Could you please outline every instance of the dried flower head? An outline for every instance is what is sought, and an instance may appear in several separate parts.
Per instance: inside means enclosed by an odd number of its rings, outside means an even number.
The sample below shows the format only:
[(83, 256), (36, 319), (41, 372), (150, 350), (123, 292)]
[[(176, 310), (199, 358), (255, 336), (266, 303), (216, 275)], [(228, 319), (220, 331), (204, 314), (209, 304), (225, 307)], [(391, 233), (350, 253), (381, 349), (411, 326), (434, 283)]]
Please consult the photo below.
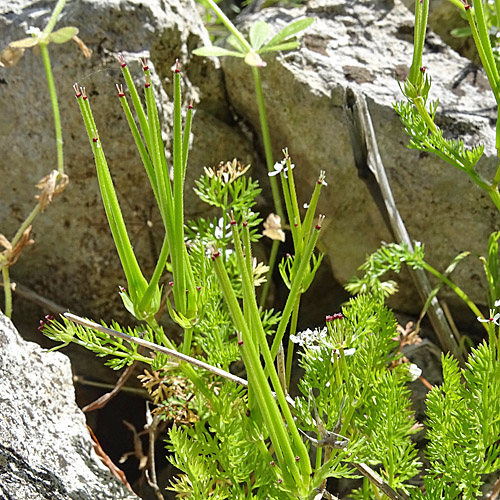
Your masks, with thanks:
[(244, 174), (250, 168), (250, 164), (244, 166), (235, 158), (231, 161), (223, 162), (221, 161), (217, 167), (209, 167), (211, 168), (204, 167), (204, 170), (207, 176), (211, 178), (216, 178), (220, 180), (223, 184), (229, 184)]
[(50, 174), (41, 179), (36, 186), (36, 187), (42, 191), (40, 195), (35, 196), (40, 206), (41, 211), (43, 212), (54, 198), (63, 192), (69, 180), (67, 175), (61, 173), (56, 170), (52, 170)]

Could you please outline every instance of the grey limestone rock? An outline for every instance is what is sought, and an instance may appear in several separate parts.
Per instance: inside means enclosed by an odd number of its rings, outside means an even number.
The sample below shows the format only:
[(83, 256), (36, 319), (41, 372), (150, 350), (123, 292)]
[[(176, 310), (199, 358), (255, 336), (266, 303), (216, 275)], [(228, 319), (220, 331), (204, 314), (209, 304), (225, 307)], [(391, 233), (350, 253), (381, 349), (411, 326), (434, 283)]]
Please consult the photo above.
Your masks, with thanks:
[[(466, 175), (433, 156), (405, 148), (409, 140), (404, 134), (392, 103), (403, 98), (397, 83), (406, 78), (412, 60), (413, 16), (401, 1), (367, 0), (350, 1), (332, 0), (310, 0), (306, 7), (292, 9), (276, 8), (265, 9), (258, 15), (276, 30), (301, 16), (314, 16), (315, 22), (302, 36), (300, 50), (264, 58), (269, 65), (261, 71), (276, 161), (282, 158), (281, 148), (288, 147), (296, 167), (294, 171), (300, 202), (307, 202), (321, 168), (326, 171), (328, 186), (322, 193), (319, 210), (327, 216), (327, 223), (321, 237), (335, 276), (342, 283), (346, 282), (363, 262), (367, 254), (377, 249), (383, 241), (390, 241), (389, 232), (355, 165), (343, 106), (346, 89), (352, 87), (364, 93), (367, 99), (380, 151), (398, 206), (412, 239), (425, 242), (429, 262), (443, 271), (459, 252), (470, 249), (473, 254), (485, 254), (489, 233), (498, 229), (498, 213), (488, 196), (473, 184)], [(491, 176), (496, 165), (494, 120), (495, 102), (482, 73), (478, 73), (476, 86), (468, 78), (455, 86), (455, 79), (468, 62), (447, 46), (434, 33), (429, 33), (424, 51), (424, 63), (433, 79), (431, 98), (440, 98), (439, 123), (451, 137), (461, 137), (469, 146), (482, 142), (487, 145), (479, 169), (486, 177)], [(258, 130), (258, 116), (253, 102), (251, 77), (234, 58), (224, 58), (223, 63), (228, 91), (234, 108)], [(453, 276), (474, 300), (484, 303), (486, 296), (480, 282), (481, 268), (477, 259), (470, 259), (456, 270)], [(403, 310), (417, 312), (421, 306), (412, 287), (401, 286), (408, 292), (399, 294), (393, 304)], [(408, 277), (400, 277), (404, 284), (408, 284)], [(244, 30), (251, 20), (245, 19)]]
[(12, 323), (0, 312), (0, 498), (7, 500), (131, 500), (139, 498), (111, 475), (94, 452), (83, 414), (76, 405), (69, 359), (61, 353), (45, 352), (36, 344), (22, 340)]

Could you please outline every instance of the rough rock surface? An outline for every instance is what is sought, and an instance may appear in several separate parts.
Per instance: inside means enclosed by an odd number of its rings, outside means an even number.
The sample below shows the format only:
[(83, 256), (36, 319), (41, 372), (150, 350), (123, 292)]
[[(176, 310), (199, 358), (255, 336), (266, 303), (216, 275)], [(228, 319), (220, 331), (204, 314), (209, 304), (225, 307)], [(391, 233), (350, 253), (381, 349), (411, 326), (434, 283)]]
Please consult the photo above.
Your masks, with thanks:
[(138, 498), (118, 481), (101, 462), (94, 452), (83, 414), (76, 405), (69, 360), (64, 354), (44, 352), (37, 344), (23, 341), (9, 320), (0, 313), (0, 374), (0, 474), (0, 498), (7, 500), (132, 500)]
[[(326, 170), (328, 186), (322, 194), (319, 211), (327, 215), (329, 224), (322, 236), (335, 277), (343, 283), (352, 276), (367, 254), (378, 248), (383, 240), (390, 241), (390, 236), (365, 183), (359, 177), (354, 162), (343, 105), (345, 89), (352, 86), (366, 95), (379, 147), (398, 206), (411, 237), (425, 242), (429, 262), (443, 271), (453, 258), (464, 249), (483, 255), (487, 250), (488, 234), (498, 228), (498, 213), (489, 198), (462, 173), (435, 157), (405, 148), (408, 142), (391, 103), (402, 98), (398, 85), (408, 74), (412, 52), (413, 16), (400, 1), (371, 1), (311, 0), (306, 8), (289, 9), (267, 8), (258, 15), (277, 29), (302, 16), (314, 16), (316, 21), (302, 37), (300, 50), (265, 58), (269, 65), (261, 71), (275, 158), (282, 159), (281, 147), (288, 147), (296, 166), (294, 171), (300, 199), (307, 202), (320, 169)], [(424, 52), (424, 62), (433, 78), (432, 98), (440, 98), (439, 123), (453, 137), (462, 137), (470, 146), (483, 141), (487, 147), (479, 168), (486, 177), (491, 177), (495, 167), (493, 113), (495, 103), (484, 76), (479, 72), (475, 87), (468, 78), (454, 88), (454, 79), (468, 63), (445, 45), (436, 35), (429, 33)], [(258, 116), (254, 105), (250, 73), (235, 58), (224, 58), (223, 63), (227, 87), (233, 106), (257, 130)], [(456, 270), (453, 276), (474, 299), (484, 303), (486, 296), (480, 283), (481, 269), (478, 262), (471, 258)], [(400, 293), (395, 305), (414, 312), (420, 307), (410, 286), (407, 296)]]
[[(49, 46), (62, 120), (66, 171), (71, 180), (66, 190), (35, 222), (33, 232), (35, 245), (26, 249), (12, 271), (13, 279), (76, 312), (106, 319), (126, 317), (126, 313), (117, 294), (117, 287), (124, 279), (108, 227), (98, 188), (93, 159), (72, 87), (74, 81), (86, 87), (135, 249), (146, 274), (150, 274), (161, 244), (163, 230), (150, 187), (116, 94), (115, 83), (123, 81), (117, 58), (118, 51), (124, 53), (132, 73), (142, 84), (143, 73), (138, 62), (139, 56), (149, 56), (157, 74), (156, 87), (162, 87), (162, 107), (166, 138), (170, 138), (172, 67), (178, 57), (183, 75), (185, 105), (194, 98), (193, 148), (191, 152), (185, 205), (190, 216), (207, 209), (192, 193), (192, 178), (199, 176), (203, 168), (236, 157), (253, 164), (251, 146), (233, 122), (226, 100), (221, 71), (217, 60), (191, 56), (192, 49), (208, 41), (208, 35), (197, 13), (194, 0), (149, 0), (83, 0), (67, 4), (55, 28), (71, 25), (80, 28), (79, 36), (94, 52), (90, 60), (85, 59), (75, 42)], [(28, 50), (16, 67), (0, 69), (0, 217), (0, 231), (10, 239), (33, 207), (34, 185), (57, 165), (52, 113), (40, 54), (35, 50)], [(26, 37), (29, 26), (44, 28), (55, 2), (18, 0), (14, 2), (0, 2), (0, 38), (3, 48), (8, 42)]]

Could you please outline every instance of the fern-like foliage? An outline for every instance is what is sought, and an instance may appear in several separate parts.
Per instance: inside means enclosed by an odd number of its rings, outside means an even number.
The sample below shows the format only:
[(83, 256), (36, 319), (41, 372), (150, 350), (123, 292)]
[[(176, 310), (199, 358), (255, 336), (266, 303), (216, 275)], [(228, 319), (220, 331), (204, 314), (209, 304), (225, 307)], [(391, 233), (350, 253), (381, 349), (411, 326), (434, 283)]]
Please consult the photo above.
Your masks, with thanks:
[[(484, 152), (484, 145), (481, 144), (470, 149), (465, 148), (463, 140), (459, 139), (444, 139), (442, 130), (438, 128), (435, 133), (430, 131), (427, 124), (413, 104), (411, 102), (401, 101), (393, 104), (395, 110), (400, 117), (405, 132), (410, 138), (409, 148), (431, 153), (435, 154), (445, 161), (457, 168), (468, 173), (472, 171)], [(433, 118), (438, 106), (438, 101), (434, 101), (430, 103), (430, 113)]]
[[(113, 369), (118, 370), (126, 366), (130, 365), (136, 360), (142, 361), (149, 364), (154, 364), (154, 358), (139, 354), (137, 344), (129, 343), (119, 338), (113, 337), (105, 333), (86, 327), (74, 323), (62, 316), (60, 321), (54, 319), (46, 323), (42, 331), (49, 339), (62, 344), (50, 350), (56, 350), (73, 343), (77, 344), (93, 352), (99, 357), (108, 357), (105, 363)], [(155, 342), (154, 333), (148, 328), (140, 327), (135, 329), (122, 327), (117, 323), (113, 321), (109, 327), (122, 333), (137, 337), (141, 337), (151, 342)], [(108, 327), (104, 322), (100, 323), (105, 327)], [(165, 361), (165, 356), (160, 356), (163, 361)]]
[(352, 278), (345, 286), (346, 290), (353, 294), (360, 294), (369, 293), (374, 294), (380, 301), (398, 291), (397, 284), (392, 280), (382, 281), (381, 278), (386, 272), (391, 271), (399, 274), (402, 264), (406, 263), (413, 268), (421, 268), (424, 260), (424, 247), (420, 242), (416, 242), (412, 252), (406, 244), (388, 243), (383, 242), (381, 247), (369, 256), (363, 265), (358, 268), (365, 273), (361, 278), (356, 277)]
[[(336, 423), (343, 404), (342, 434), (350, 439), (347, 449), (351, 456), (337, 456), (347, 463), (355, 459), (382, 468), (384, 478), (395, 488), (403, 487), (408, 492), (410, 488), (406, 482), (416, 474), (420, 466), (411, 436), (415, 431), (413, 415), (410, 408), (409, 392), (405, 386), (408, 379), (408, 365), (403, 364), (394, 369), (390, 368), (398, 358), (395, 339), (397, 324), (393, 314), (379, 301), (368, 295), (358, 295), (343, 308), (343, 317), (334, 320), (328, 327), (328, 331), (318, 347), (310, 346), (305, 348), (299, 361), (305, 372), (299, 383), (299, 388), (304, 397), (297, 397), (295, 408), (302, 421), (302, 429), (313, 432), (316, 428), (312, 415), (311, 394), (315, 395), (314, 400), (327, 428), (331, 430)], [(332, 349), (331, 345), (340, 345), (343, 341), (345, 349)], [(338, 469), (334, 468), (327, 474), (334, 477)], [(342, 470), (343, 477), (350, 477), (349, 471)], [(370, 496), (365, 498), (375, 498), (372, 490)]]
[(442, 357), (444, 383), (430, 392), (427, 399), (428, 431), (429, 444), (426, 452), (431, 463), (429, 485), (430, 491), (442, 489), (440, 498), (451, 499), (459, 497), (465, 499), (473, 499), (479, 496), (482, 483), (481, 475), (497, 471), (500, 467), (500, 367), (494, 348), (484, 343), (470, 353), (466, 369), (460, 369), (456, 360), (449, 355)]
[(221, 389), (219, 401), (222, 406), (220, 412), (211, 412), (206, 418), (199, 421), (192, 427), (173, 427), (170, 431), (170, 441), (166, 447), (175, 454), (169, 458), (173, 465), (183, 472), (173, 480), (169, 489), (175, 491), (180, 498), (188, 497), (194, 500), (218, 499), (265, 500), (278, 500), (285, 497), (279, 490), (277, 466), (273, 466), (272, 458), (267, 449), (265, 442), (266, 436), (262, 427), (256, 427), (252, 419), (248, 418), (243, 390), (231, 383), (225, 382)]

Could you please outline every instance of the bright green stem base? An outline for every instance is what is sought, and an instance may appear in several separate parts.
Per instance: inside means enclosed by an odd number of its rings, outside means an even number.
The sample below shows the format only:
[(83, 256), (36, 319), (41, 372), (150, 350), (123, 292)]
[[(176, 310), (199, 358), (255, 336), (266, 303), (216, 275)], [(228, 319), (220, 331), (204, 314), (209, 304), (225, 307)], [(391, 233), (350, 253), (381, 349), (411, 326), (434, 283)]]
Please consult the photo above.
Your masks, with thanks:
[(2, 277), (4, 290), (5, 300), (5, 309), (4, 314), (9, 318), (11, 318), (12, 312), (12, 295), (10, 283), (10, 278), (8, 265), (4, 267), (2, 267)]

